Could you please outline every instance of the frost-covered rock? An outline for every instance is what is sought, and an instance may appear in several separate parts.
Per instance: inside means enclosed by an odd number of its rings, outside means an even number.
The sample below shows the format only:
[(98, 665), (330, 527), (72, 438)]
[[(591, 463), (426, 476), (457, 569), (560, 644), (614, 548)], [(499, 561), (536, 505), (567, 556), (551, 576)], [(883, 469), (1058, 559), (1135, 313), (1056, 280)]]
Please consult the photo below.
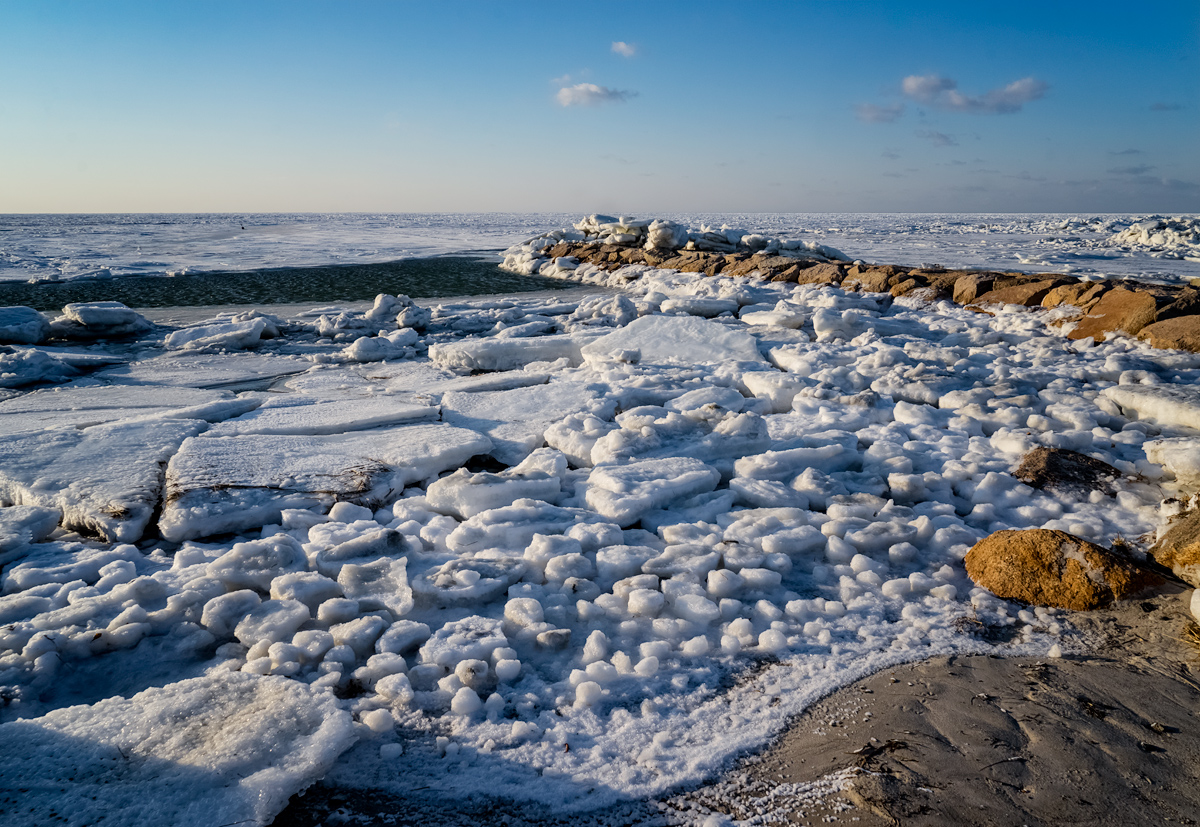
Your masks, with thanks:
[(49, 320), (40, 312), (32, 308), (21, 306), (0, 307), (0, 343), (38, 344), (48, 338), (50, 331)]
[(338, 499), (377, 505), (394, 496), (405, 486), (460, 466), (471, 457), (491, 450), (491, 441), (479, 433), (442, 424), (423, 424), (373, 431), (322, 436), (260, 435), (228, 437), (200, 437), (186, 441), (171, 459), (166, 476), (166, 499), (159, 525), (162, 535), (175, 541), (264, 525), (279, 520), (283, 509), (328, 506)]
[(353, 721), (332, 695), (291, 680), (217, 671), (208, 675), (142, 691), (131, 698), (113, 697), (93, 705), (63, 708), (41, 716), (0, 725), (0, 737), (10, 753), (1, 772), (0, 805), (12, 827), (39, 827), (51, 821), (80, 825), (104, 822), (133, 824), (166, 823), (183, 827), (237, 823), (268, 824), (292, 796), (320, 778), (356, 738)]

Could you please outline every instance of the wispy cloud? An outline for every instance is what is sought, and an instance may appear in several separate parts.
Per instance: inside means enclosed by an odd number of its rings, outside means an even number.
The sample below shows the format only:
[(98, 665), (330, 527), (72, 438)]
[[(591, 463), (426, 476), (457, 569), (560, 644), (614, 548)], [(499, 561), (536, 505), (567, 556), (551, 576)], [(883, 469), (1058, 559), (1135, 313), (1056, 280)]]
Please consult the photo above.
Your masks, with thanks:
[(1025, 103), (1042, 98), (1050, 87), (1046, 82), (1030, 77), (1014, 81), (1003, 87), (991, 90), (980, 95), (966, 95), (957, 90), (958, 84), (954, 79), (938, 75), (911, 75), (902, 80), (902, 93), (911, 99), (943, 110), (981, 114), (1005, 114), (1020, 111)]
[(1182, 104), (1175, 103), (1155, 102), (1149, 106), (1151, 111), (1177, 111), (1183, 109)]
[(941, 147), (952, 146), (958, 146), (957, 142), (950, 136), (940, 132), (932, 130), (923, 130), (916, 133), (917, 136), (929, 140), (933, 145)]
[(897, 153), (893, 151), (885, 151), (881, 154), (883, 158), (891, 160), (898, 160), (901, 156)]
[(555, 96), (559, 104), (564, 107), (577, 106), (592, 106), (612, 102), (622, 102), (638, 94), (632, 91), (612, 89), (590, 83), (581, 83), (561, 88)]
[(1118, 151), (1111, 151), (1107, 154), (1114, 156), (1129, 156), (1142, 154), (1142, 150), (1131, 148)]
[(636, 44), (629, 43), (622, 41), (614, 41), (611, 46), (612, 52), (627, 58), (633, 58), (637, 53), (637, 49)]
[(878, 106), (873, 104), (866, 103), (856, 106), (858, 120), (869, 123), (890, 123), (898, 119), (904, 113), (904, 104), (899, 104), (888, 106)]
[(1141, 176), (1156, 168), (1151, 165), (1137, 165), (1134, 166), (1110, 169), (1107, 171), (1112, 174), (1134, 176)]

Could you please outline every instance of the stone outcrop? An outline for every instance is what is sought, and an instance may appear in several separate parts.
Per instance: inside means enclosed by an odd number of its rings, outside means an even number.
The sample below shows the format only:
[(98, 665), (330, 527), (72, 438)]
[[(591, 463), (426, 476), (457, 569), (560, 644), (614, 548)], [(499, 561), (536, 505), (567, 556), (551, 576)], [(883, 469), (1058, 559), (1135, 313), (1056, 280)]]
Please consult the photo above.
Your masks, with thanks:
[(999, 597), (1031, 604), (1080, 611), (1101, 608), (1117, 600), (1128, 598), (1162, 582), (1161, 578), (1102, 547), (1062, 531), (1041, 529), (999, 531), (978, 542), (965, 557), (966, 570), (974, 582)]
[(1150, 556), (1159, 564), (1170, 570), (1178, 577), (1196, 588), (1200, 588), (1200, 509), (1194, 509), (1177, 518), (1167, 531), (1149, 551)]
[(817, 253), (736, 245), (714, 238), (709, 243), (688, 245), (673, 249), (597, 240), (559, 242), (545, 252), (549, 259), (569, 258), (610, 271), (633, 263), (711, 276), (743, 277), (801, 285), (830, 285), (853, 291), (890, 293), (894, 297), (907, 296), (928, 301), (948, 299), (978, 311), (977, 305), (1002, 304), (1047, 308), (1076, 307), (1084, 313), (1068, 336), (1076, 340), (1092, 337), (1098, 342), (1117, 331), (1139, 336), (1153, 346), (1200, 352), (1200, 287), (1177, 287), (1131, 282), (1082, 282), (1054, 273), (1030, 274), (1010, 272), (975, 271), (832, 262)]

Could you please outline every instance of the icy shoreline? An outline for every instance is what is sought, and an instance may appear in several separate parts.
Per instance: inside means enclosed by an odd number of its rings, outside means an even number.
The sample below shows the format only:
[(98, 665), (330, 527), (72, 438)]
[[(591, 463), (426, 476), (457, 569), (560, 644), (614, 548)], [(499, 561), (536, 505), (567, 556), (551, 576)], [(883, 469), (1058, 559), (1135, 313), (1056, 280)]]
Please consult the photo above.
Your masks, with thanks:
[[(296, 685), (285, 702), (333, 726), (288, 773), (262, 776), (275, 757), (241, 768), (277, 802), (322, 776), (343, 786), (530, 799), (567, 812), (661, 792), (717, 773), (735, 755), (760, 746), (812, 701), (875, 670), (940, 654), (994, 652), (1040, 655), (1077, 644), (1060, 611), (1009, 604), (972, 584), (961, 561), (978, 539), (1005, 528), (1055, 528), (1104, 545), (1157, 532), (1188, 465), (1162, 466), (1162, 438), (1194, 439), (1200, 419), (1200, 355), (1157, 348), (1118, 333), (1101, 344), (1064, 335), (1074, 307), (1036, 311), (1009, 303), (979, 314), (949, 300), (659, 269), (641, 263), (603, 274), (621, 293), (450, 301), (431, 307), (382, 295), (372, 307), (287, 318), (259, 312), (225, 315), (176, 330), (152, 328), (118, 307), (76, 307), (54, 324), (100, 344), (14, 348), (4, 368), (26, 388), (71, 379), (58, 390), (17, 391), (0, 403), (0, 679), (5, 700), (0, 733), (53, 728), (57, 708), (131, 693), (184, 678), (253, 674)], [(1073, 449), (1108, 463), (1122, 475), (1113, 496), (1032, 489), (1011, 475), (1023, 455), (1035, 446)], [(187, 789), (154, 793), (180, 823), (200, 823)], [(15, 804), (50, 808), (78, 793), (67, 786)], [(245, 729), (214, 733), (225, 751), (256, 735)], [(1000, 644), (970, 633), (965, 617), (1011, 641)], [(133, 671), (118, 683), (105, 676), (114, 661)], [(148, 731), (173, 724), (131, 712)], [(359, 742), (325, 769), (348, 744), (342, 718)], [(833, 251), (804, 247), (837, 267)]]

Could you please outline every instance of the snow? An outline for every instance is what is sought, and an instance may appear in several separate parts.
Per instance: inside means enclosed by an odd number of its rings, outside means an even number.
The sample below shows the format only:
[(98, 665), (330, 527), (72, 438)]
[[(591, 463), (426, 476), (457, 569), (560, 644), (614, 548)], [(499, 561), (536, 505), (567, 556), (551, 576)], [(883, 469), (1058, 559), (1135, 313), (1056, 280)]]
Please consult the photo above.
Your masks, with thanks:
[(32, 308), (21, 306), (12, 306), (8, 307), (0, 307), (0, 343), (36, 344), (46, 339), (50, 331), (49, 320), (41, 313)]
[[(55, 391), (37, 390), (0, 400), (0, 687), (2, 739), (21, 748), (1, 772), (77, 780), (29, 788), (19, 801), (69, 815), (77, 800), (169, 823), (269, 822), (290, 794), (319, 778), (345, 787), (539, 802), (567, 814), (698, 782), (767, 742), (812, 701), (878, 668), (940, 654), (988, 652), (1039, 656), (1075, 634), (1057, 612), (1016, 607), (972, 586), (961, 560), (977, 539), (1002, 528), (1055, 527), (1103, 544), (1154, 533), (1165, 518), (1160, 506), (1199, 477), (1194, 393), (1200, 358), (1121, 337), (1100, 344), (1069, 342), (1056, 324), (1065, 312), (1000, 309), (993, 318), (947, 303), (633, 267), (612, 273), (563, 260), (556, 275), (608, 291), (581, 300), (541, 297), (444, 302), (392, 335), (393, 320), (416, 307), (384, 296), (370, 310), (325, 306), (284, 321), (222, 313), (186, 331), (264, 321), (256, 353), (170, 351), (166, 332), (86, 351), (92, 357), (136, 359)], [(598, 218), (583, 230), (652, 239), (832, 256), (782, 218), (707, 221), (700, 233), (672, 223)], [(1011, 476), (1023, 453), (1036, 446), (1072, 448), (1114, 465), (1122, 473), (1114, 496), (1034, 491)], [(72, 762), (127, 772), (102, 796)], [(536, 265), (570, 230), (546, 234), (512, 254)], [(993, 644), (962, 630), (962, 616), (1012, 634), (1012, 644)], [(171, 738), (207, 732), (187, 769)], [(1012, 220), (1013, 233), (1075, 231), (1042, 219)], [(940, 231), (970, 241), (985, 230), (943, 218)], [(1085, 223), (1096, 238), (1121, 230), (1107, 219)], [(904, 232), (919, 238), (934, 219), (915, 217)], [(144, 743), (146, 762), (112, 763)], [(895, 216), (842, 235), (864, 239)]]
[(6, 824), (36, 827), (52, 822), (83, 827), (97, 822), (184, 825), (267, 824), (292, 795), (316, 781), (356, 739), (351, 718), (332, 697), (290, 680), (217, 671), (210, 675), (146, 690), (128, 699), (116, 697), (95, 704), (55, 710), (43, 716), (0, 725), (0, 737), (10, 753), (0, 769), (0, 805), (7, 813)]

